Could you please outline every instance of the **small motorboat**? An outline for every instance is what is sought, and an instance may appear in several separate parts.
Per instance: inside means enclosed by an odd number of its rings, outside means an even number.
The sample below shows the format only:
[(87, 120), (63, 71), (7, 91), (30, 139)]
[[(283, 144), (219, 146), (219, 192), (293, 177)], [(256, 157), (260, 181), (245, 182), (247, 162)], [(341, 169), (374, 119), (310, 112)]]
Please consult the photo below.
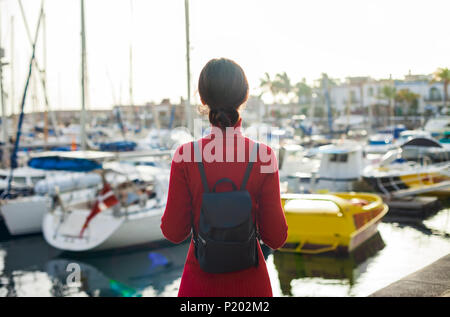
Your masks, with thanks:
[(449, 196), (450, 193), (448, 189), (450, 181), (450, 163), (446, 162), (426, 164), (405, 159), (405, 148), (400, 148), (386, 153), (379, 163), (365, 167), (362, 174), (363, 180), (372, 187), (375, 191), (387, 196), (395, 195), (400, 192), (408, 191), (412, 194), (417, 194), (432, 193), (441, 196)]
[(353, 190), (353, 183), (359, 180), (365, 163), (363, 157), (363, 150), (359, 143), (355, 142), (340, 142), (340, 143), (326, 145), (311, 149), (305, 153), (300, 147), (297, 151), (294, 146), (289, 149), (285, 149), (283, 155), (280, 155), (280, 180), (288, 182), (288, 190), (295, 193), (304, 192), (308, 193), (329, 191), (334, 192), (345, 192)]
[(395, 148), (395, 146), (393, 142), (393, 138), (392, 134), (389, 134), (379, 133), (369, 137), (368, 142), (364, 149), (364, 153), (367, 154), (383, 154), (394, 148)]
[(400, 133), (398, 138), (395, 143), (397, 146), (401, 146), (412, 139), (417, 138), (432, 138), (432, 134), (428, 131), (422, 130), (405, 130)]
[(322, 194), (282, 194), (282, 203), (288, 226), (288, 236), (286, 244), (279, 250), (309, 254), (316, 254), (328, 252), (349, 253), (375, 234), (379, 223), (388, 211), (388, 206), (384, 204), (380, 196), (368, 193), (349, 193)]

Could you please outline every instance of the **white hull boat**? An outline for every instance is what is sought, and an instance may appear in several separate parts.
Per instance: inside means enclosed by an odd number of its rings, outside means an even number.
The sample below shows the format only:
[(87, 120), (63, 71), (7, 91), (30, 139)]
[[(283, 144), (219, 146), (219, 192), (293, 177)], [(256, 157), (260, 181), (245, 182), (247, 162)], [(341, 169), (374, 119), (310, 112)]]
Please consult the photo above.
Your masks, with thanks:
[(309, 159), (301, 156), (303, 155), (294, 149), (284, 152), (284, 157), (281, 163), (280, 174), (280, 180), (287, 183), (287, 191), (294, 193), (333, 192), (351, 191), (354, 182), (360, 179), (361, 174), (364, 164), (361, 145), (354, 143), (343, 143), (326, 145), (315, 149), (312, 153), (316, 153), (316, 159)]
[(44, 196), (30, 196), (26, 197), (20, 197), (9, 201), (1, 206), (1, 214), (8, 230), (11, 235), (18, 235), (38, 233), (41, 232), (41, 225), (44, 214), (49, 210), (51, 203), (51, 198)]
[[(169, 170), (147, 166), (132, 166), (128, 164), (111, 163), (103, 165), (105, 182), (102, 189), (93, 200), (65, 207), (63, 201), (44, 216), (42, 227), (45, 240), (52, 246), (60, 250), (76, 252), (96, 251), (140, 245), (164, 240), (160, 227), (161, 220), (165, 207), (168, 186)], [(112, 188), (109, 184), (113, 184)]]
[(14, 236), (19, 235), (38, 233), (42, 231), (42, 224), (44, 216), (51, 209), (55, 198), (56, 192), (58, 192), (59, 198), (67, 205), (72, 205), (91, 200), (95, 197), (97, 189), (101, 183), (101, 177), (93, 173), (75, 173), (57, 172), (36, 183), (33, 190), (35, 194), (31, 196), (20, 196), (16, 198), (2, 201), (0, 208), (3, 219), (10, 234)]
[(121, 248), (134, 245), (138, 245), (161, 240), (164, 240), (160, 227), (161, 218), (165, 208), (161, 207), (149, 208), (127, 216), (115, 217), (110, 213), (101, 213), (92, 219), (84, 234), (80, 238), (80, 231), (86, 218), (89, 214), (89, 210), (73, 212), (61, 223), (62, 212), (58, 215), (49, 213), (44, 216), (43, 223), (43, 231), (45, 240), (54, 247), (61, 250), (78, 252), (85, 251), (97, 251), (115, 248)]

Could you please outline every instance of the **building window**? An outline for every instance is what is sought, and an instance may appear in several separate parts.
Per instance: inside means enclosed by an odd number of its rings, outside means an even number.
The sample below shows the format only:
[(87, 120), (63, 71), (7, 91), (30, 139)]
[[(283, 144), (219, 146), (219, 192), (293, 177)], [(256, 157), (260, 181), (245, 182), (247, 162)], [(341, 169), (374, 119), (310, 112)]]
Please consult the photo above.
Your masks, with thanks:
[(368, 94), (371, 98), (373, 96), (374, 92), (373, 87), (369, 87), (368, 92)]
[(351, 90), (350, 93), (350, 102), (353, 103), (357, 103), (356, 96), (356, 94), (354, 90)]
[(431, 87), (429, 91), (429, 100), (432, 101), (442, 101), (442, 97), (440, 91), (435, 87)]
[(330, 158), (330, 162), (340, 162), (344, 163), (347, 162), (348, 158), (348, 154), (344, 153), (345, 154), (332, 154)]

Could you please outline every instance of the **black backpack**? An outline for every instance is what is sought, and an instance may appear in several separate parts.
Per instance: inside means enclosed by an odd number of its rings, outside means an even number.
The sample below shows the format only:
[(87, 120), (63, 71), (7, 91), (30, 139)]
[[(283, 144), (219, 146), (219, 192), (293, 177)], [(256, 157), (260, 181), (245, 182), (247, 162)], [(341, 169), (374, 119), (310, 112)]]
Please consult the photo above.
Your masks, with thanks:
[[(195, 254), (200, 266), (205, 272), (214, 273), (221, 273), (238, 271), (258, 265), (258, 235), (256, 225), (252, 216), (252, 202), (249, 192), (245, 189), (253, 164), (257, 157), (258, 143), (254, 144), (247, 168), (245, 172), (242, 184), (239, 191), (231, 179), (223, 178), (216, 182), (211, 192), (209, 189), (198, 143), (194, 142), (195, 159), (198, 165), (204, 190), (199, 221), (199, 232), (196, 232), (194, 222), (192, 225)], [(234, 190), (229, 192), (215, 192), (216, 186), (224, 182), (231, 183)]]

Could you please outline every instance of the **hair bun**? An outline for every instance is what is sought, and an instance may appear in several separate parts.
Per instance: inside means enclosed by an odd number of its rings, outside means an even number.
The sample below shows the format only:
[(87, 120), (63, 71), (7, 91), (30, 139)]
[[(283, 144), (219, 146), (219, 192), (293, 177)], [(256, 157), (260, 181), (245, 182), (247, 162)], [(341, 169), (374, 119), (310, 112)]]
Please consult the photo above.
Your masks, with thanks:
[(216, 109), (210, 109), (209, 115), (209, 119), (212, 124), (221, 128), (224, 129), (224, 128), (233, 126), (238, 120), (239, 118), (239, 113), (236, 109), (232, 108), (225, 109), (223, 108), (220, 108)]

